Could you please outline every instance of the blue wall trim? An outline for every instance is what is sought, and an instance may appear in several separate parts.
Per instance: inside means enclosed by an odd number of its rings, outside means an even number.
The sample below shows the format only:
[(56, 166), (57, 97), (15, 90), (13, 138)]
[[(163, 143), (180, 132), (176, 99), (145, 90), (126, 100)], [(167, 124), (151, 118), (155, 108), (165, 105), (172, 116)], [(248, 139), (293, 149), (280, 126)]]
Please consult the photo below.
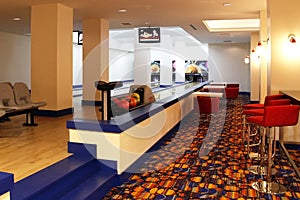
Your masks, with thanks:
[(98, 106), (102, 106), (102, 101), (98, 101), (88, 100), (82, 100), (81, 103), (83, 105)]
[(66, 115), (73, 114), (73, 108), (66, 108), (68, 109), (58, 110), (35, 110), (34, 113), (36, 116), (41, 116), (54, 117), (58, 117)]
[(250, 92), (240, 91), (239, 94), (246, 95), (250, 96)]
[(186, 82), (184, 82), (175, 82), (175, 84), (182, 84)]
[(171, 85), (160, 85), (160, 87), (164, 88), (173, 86)]
[(72, 88), (75, 89), (82, 89), (83, 85), (73, 85)]

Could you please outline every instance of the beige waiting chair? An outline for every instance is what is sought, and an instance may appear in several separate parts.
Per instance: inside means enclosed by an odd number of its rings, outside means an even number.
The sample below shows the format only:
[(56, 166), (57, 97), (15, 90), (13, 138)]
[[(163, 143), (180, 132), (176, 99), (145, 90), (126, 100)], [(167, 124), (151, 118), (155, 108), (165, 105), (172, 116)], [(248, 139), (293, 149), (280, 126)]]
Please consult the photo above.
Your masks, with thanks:
[(21, 82), (16, 82), (13, 87), (13, 90), (16, 104), (20, 106), (26, 105), (30, 105), (35, 108), (38, 108), (47, 105), (47, 103), (45, 102), (32, 102), (31, 99), (31, 95), (28, 87), (25, 83)]
[(10, 83), (6, 82), (2, 82), (4, 83), (0, 83), (0, 109), (7, 110), (5, 111), (14, 110), (24, 110), (29, 109), (33, 106), (29, 105), (17, 105), (15, 101), (15, 98), (13, 88), (12, 88)]

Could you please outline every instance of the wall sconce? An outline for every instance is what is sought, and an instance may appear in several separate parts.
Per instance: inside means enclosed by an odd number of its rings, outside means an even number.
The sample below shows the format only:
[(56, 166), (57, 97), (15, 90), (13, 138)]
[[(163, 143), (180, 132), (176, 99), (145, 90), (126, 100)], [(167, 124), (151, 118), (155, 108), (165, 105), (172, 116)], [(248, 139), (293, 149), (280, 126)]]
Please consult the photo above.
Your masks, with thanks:
[(264, 51), (264, 45), (263, 47), (262, 42), (264, 42), (268, 44), (269, 40), (269, 38), (266, 39), (268, 40), (262, 40), (258, 42), (256, 49), (257, 54), (260, 58), (265, 52)]
[(244, 63), (247, 64), (251, 63), (250, 62), (250, 56), (246, 56), (244, 59)]
[(258, 56), (259, 58), (263, 53), (263, 47), (261, 42), (259, 41), (256, 48), (256, 53)]
[(290, 43), (295, 44), (296, 42), (296, 36), (294, 34), (290, 34), (288, 37)]

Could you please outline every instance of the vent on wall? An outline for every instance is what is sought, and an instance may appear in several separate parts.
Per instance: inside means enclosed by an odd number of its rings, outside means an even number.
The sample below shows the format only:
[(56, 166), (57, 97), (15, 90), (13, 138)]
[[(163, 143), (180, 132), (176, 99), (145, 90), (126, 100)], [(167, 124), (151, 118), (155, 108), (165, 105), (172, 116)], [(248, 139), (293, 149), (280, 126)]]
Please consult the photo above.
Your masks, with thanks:
[(127, 22), (122, 22), (124, 23), (120, 23), (125, 26), (128, 26), (133, 25), (131, 23)]
[(195, 26), (192, 24), (190, 24), (190, 27), (195, 30), (197, 30)]

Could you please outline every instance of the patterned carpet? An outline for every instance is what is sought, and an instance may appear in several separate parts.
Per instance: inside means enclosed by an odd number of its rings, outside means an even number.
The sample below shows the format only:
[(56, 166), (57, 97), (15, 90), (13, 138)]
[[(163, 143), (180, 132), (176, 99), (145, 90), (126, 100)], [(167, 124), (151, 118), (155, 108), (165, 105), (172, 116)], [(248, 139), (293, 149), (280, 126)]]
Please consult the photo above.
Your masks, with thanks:
[[(183, 120), (178, 131), (177, 131), (157, 150), (148, 153), (149, 159), (134, 173), (122, 185), (112, 188), (110, 192), (105, 195), (104, 199), (168, 199), (172, 200), (199, 199), (220, 199), (224, 200), (229, 199), (293, 199), (291, 200), (300, 199), (300, 181), (291, 167), (285, 157), (279, 157), (279, 153), (275, 155), (274, 166), (278, 169), (278, 173), (272, 177), (274, 180), (284, 185), (288, 188), (288, 192), (280, 195), (271, 195), (257, 192), (250, 186), (253, 182), (258, 181), (264, 177), (252, 174), (246, 169), (255, 163), (249, 158), (242, 142), (242, 136), (241, 132), (242, 128), (242, 105), (247, 101), (244, 96), (240, 96), (237, 100), (226, 102), (222, 100), (219, 113), (207, 119), (199, 116), (198, 112), (193, 113)], [(293, 157), (299, 161), (300, 152), (293, 150)]]

